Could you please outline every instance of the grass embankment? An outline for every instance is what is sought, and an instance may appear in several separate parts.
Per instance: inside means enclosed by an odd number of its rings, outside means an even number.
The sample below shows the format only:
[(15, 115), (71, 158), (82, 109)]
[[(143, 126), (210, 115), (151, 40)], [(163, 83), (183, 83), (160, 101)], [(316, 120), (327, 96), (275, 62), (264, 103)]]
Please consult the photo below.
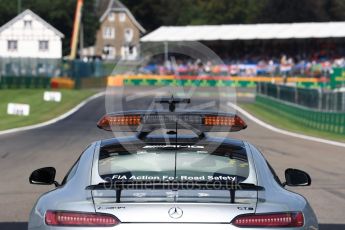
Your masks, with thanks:
[[(26, 126), (43, 122), (47, 121), (60, 115), (66, 112), (74, 107), (82, 101), (88, 97), (96, 93), (95, 91), (87, 90), (57, 90), (62, 93), (62, 98), (61, 102), (47, 102), (43, 100), (43, 95), (46, 90), (32, 89), (14, 89), (12, 90), (0, 90), (0, 130), (4, 130), (19, 127)], [(12, 103), (21, 103), (30, 105), (30, 116), (7, 115), (7, 104), (11, 102)]]
[(307, 135), (336, 141), (345, 142), (345, 135), (338, 134), (322, 131), (317, 130), (309, 127), (301, 123), (297, 123), (289, 117), (280, 111), (270, 106), (262, 105), (264, 104), (253, 102), (255, 103), (245, 103), (239, 104), (243, 109), (254, 115), (261, 120), (278, 128), (290, 131)]

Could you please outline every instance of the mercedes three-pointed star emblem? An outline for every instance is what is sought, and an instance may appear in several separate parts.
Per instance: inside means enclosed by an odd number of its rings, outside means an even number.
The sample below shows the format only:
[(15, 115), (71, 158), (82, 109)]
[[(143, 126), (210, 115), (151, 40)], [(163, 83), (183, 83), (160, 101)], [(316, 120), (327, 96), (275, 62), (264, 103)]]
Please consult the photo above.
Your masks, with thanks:
[(176, 219), (181, 218), (183, 214), (183, 210), (177, 207), (175, 207), (171, 208), (168, 212), (169, 216), (174, 219)]

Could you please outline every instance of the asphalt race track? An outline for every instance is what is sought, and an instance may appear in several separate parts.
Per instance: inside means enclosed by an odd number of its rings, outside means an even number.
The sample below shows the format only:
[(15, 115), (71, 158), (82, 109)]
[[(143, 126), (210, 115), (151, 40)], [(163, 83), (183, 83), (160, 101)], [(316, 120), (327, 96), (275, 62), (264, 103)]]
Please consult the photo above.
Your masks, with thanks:
[[(64, 175), (86, 146), (91, 142), (99, 139), (112, 137), (112, 134), (99, 130), (96, 126), (96, 122), (105, 112), (104, 96), (92, 101), (71, 116), (55, 124), (38, 129), (0, 136), (0, 229), (26, 229), (29, 212), (37, 199), (42, 193), (54, 188), (51, 186), (36, 186), (28, 184), (28, 177), (33, 170), (45, 166), (53, 166), (57, 168), (58, 174), (58, 181), (61, 181)], [(292, 189), (302, 194), (309, 200), (317, 215), (322, 230), (335, 230), (345, 229), (345, 148), (338, 147), (295, 138), (272, 132), (244, 118), (248, 125), (247, 129), (238, 133), (230, 133), (233, 137), (247, 140), (259, 147), (275, 169), (283, 181), (284, 169), (291, 167), (306, 170), (311, 176), (313, 181), (311, 187)], [(133, 101), (129, 108), (145, 107), (147, 103), (146, 98)]]

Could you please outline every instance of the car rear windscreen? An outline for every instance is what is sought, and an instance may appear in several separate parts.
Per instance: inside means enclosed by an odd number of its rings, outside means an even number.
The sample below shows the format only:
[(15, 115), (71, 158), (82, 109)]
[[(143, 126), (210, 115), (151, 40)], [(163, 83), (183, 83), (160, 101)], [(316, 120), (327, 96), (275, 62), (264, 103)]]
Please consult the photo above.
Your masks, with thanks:
[(99, 159), (99, 175), (104, 179), (108, 181), (168, 181), (215, 181), (239, 183), (245, 180), (249, 174), (249, 168), (247, 156), (244, 148), (234, 148), (222, 146), (215, 149), (203, 146), (183, 145), (170, 146), (159, 145), (131, 146), (131, 149), (118, 145), (111, 147), (102, 147)]

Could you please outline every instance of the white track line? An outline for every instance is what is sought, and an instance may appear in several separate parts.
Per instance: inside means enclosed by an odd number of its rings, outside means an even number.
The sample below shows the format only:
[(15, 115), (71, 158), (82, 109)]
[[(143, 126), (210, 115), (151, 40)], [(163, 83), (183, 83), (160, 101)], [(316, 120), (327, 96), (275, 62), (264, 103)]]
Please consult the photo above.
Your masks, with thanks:
[(272, 126), (260, 120), (249, 113), (243, 109), (239, 107), (239, 106), (229, 102), (228, 105), (229, 106), (238, 111), (254, 122), (263, 127), (275, 132), (286, 135), (294, 137), (312, 141), (323, 143), (340, 147), (345, 147), (345, 143), (338, 142), (320, 138), (309, 136), (292, 132), (280, 129)]
[(16, 128), (0, 131), (0, 135), (8, 134), (17, 132), (30, 130), (33, 129), (39, 128), (56, 123), (57, 122), (66, 118), (76, 112), (86, 104), (91, 101), (101, 96), (105, 95), (105, 92), (100, 92), (86, 99), (73, 108), (67, 112), (57, 117), (42, 123), (37, 124), (33, 125)]

